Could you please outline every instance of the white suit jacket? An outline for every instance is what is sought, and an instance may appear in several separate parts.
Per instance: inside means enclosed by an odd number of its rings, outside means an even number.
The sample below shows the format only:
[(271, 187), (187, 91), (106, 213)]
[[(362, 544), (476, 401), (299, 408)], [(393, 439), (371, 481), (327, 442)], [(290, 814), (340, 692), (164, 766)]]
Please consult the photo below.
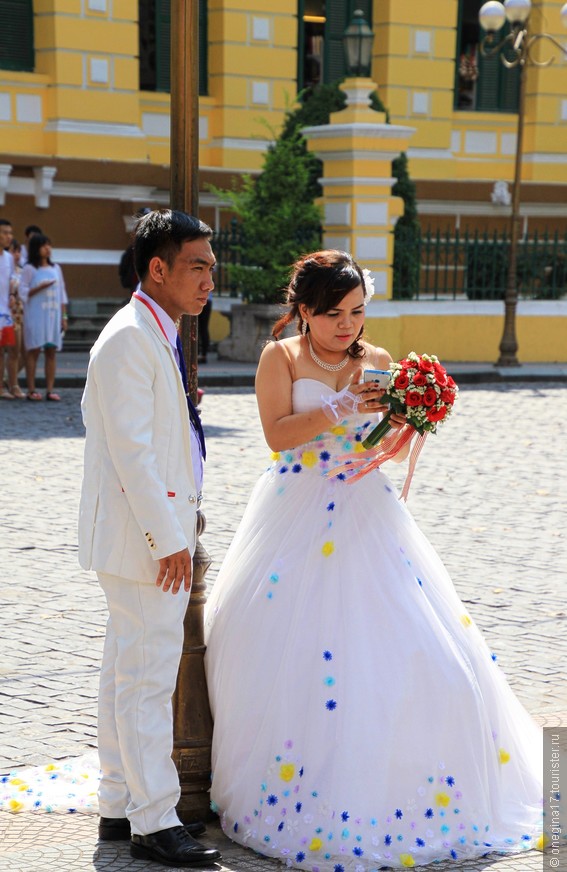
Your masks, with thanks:
[(179, 370), (171, 346), (146, 306), (134, 298), (104, 328), (92, 349), (82, 403), (83, 420), (86, 428), (84, 471), (79, 517), (79, 563), (84, 568), (154, 584), (158, 571), (158, 560), (187, 547), (193, 556), (196, 541), (197, 494), (191, 456), (190, 427), (186, 398)]

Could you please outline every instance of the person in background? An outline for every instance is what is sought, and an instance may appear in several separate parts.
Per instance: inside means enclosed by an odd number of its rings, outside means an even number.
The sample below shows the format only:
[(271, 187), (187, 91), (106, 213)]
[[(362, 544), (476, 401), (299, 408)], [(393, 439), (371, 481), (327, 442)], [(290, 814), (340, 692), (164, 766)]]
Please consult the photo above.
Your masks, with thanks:
[(19, 287), (22, 270), (19, 264), (21, 253), (21, 246), (14, 237), (10, 245), (9, 251), (13, 259), (13, 271), (10, 279), (9, 296), (10, 310), (13, 322), (15, 337), (15, 344), (9, 348), (8, 356), (9, 391), (15, 399), (24, 399), (24, 394), (18, 383), (18, 373), (24, 363), (23, 326), (23, 317), (24, 307), (19, 292)]
[(24, 231), (24, 235), (26, 241), (21, 247), (20, 266), (23, 268), (28, 262), (28, 250), (30, 237), (35, 234), (42, 234), (43, 230), (37, 225), (33, 224), (27, 226)]
[(35, 386), (37, 363), (42, 348), (45, 356), (46, 401), (60, 401), (60, 396), (53, 391), (56, 371), (56, 352), (62, 349), (62, 332), (67, 328), (67, 308), (68, 300), (61, 268), (51, 260), (51, 240), (43, 234), (34, 234), (30, 236), (28, 262), (22, 272), (20, 283), (20, 295), (24, 303), (24, 340), (26, 352), (27, 400), (38, 401), (42, 399)]
[[(13, 270), (13, 259), (8, 249), (13, 237), (11, 221), (1, 218), (0, 223), (0, 399), (11, 400), (16, 398), (9, 389), (9, 385), (16, 382), (17, 368), (14, 370), (14, 358), (13, 349), (15, 345), (15, 331), (10, 306), (10, 282)], [(4, 381), (5, 355), (5, 348), (8, 352), (8, 385)]]

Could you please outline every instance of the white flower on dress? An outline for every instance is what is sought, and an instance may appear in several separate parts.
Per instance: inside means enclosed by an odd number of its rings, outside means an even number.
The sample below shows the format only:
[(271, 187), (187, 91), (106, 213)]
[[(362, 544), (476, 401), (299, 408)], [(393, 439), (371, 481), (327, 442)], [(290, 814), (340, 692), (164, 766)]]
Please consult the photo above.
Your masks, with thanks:
[(374, 282), (374, 278), (369, 270), (365, 268), (362, 271), (363, 278), (364, 298), (364, 304), (367, 305), (367, 304), (375, 293)]

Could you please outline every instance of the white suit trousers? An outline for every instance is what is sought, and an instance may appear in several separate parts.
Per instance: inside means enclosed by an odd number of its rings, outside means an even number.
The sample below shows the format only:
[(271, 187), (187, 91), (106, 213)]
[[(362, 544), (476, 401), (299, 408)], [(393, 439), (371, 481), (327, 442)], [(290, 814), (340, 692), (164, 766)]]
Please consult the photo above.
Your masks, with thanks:
[(180, 797), (178, 773), (171, 757), (173, 742), (172, 696), (175, 688), (183, 641), (183, 622), (190, 595), (183, 590), (176, 594), (166, 593), (154, 585), (99, 573), (98, 578), (106, 596), (109, 613), (100, 677), (98, 724), (98, 742), (102, 777), (99, 790), (99, 807), (101, 816), (114, 818), (129, 817), (132, 833), (145, 835), (181, 824), (174, 808)]

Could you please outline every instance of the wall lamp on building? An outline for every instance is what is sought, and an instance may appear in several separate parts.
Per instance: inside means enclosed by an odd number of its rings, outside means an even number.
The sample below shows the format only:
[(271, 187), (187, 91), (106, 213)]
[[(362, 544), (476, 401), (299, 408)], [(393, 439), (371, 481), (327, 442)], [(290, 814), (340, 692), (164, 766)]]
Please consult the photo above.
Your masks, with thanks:
[(347, 71), (349, 76), (366, 78), (370, 76), (371, 70), (372, 47), (374, 36), (373, 32), (364, 18), (362, 10), (355, 10), (351, 21), (344, 32), (343, 39)]
[[(526, 86), (526, 70), (529, 65), (544, 67), (554, 62), (554, 56), (544, 61), (535, 59), (532, 54), (532, 47), (541, 41), (550, 42), (567, 56), (567, 49), (550, 34), (533, 32), (530, 27), (531, 0), (505, 0), (504, 4), (491, 0), (481, 7), (479, 14), (479, 23), (487, 33), (480, 46), (482, 54), (489, 57), (497, 55), (507, 69), (519, 68), (520, 78), (514, 180), (513, 187), (507, 284), (505, 292), (505, 315), (503, 336), (499, 347), (500, 355), (497, 366), (519, 366), (517, 357), (518, 345), (516, 335), (516, 312), (518, 296), (517, 277), (517, 259), (520, 234), (520, 190)], [(562, 8), (560, 14), (563, 25), (567, 27), (567, 2)], [(498, 33), (508, 20), (510, 27), (509, 32), (503, 35)]]

